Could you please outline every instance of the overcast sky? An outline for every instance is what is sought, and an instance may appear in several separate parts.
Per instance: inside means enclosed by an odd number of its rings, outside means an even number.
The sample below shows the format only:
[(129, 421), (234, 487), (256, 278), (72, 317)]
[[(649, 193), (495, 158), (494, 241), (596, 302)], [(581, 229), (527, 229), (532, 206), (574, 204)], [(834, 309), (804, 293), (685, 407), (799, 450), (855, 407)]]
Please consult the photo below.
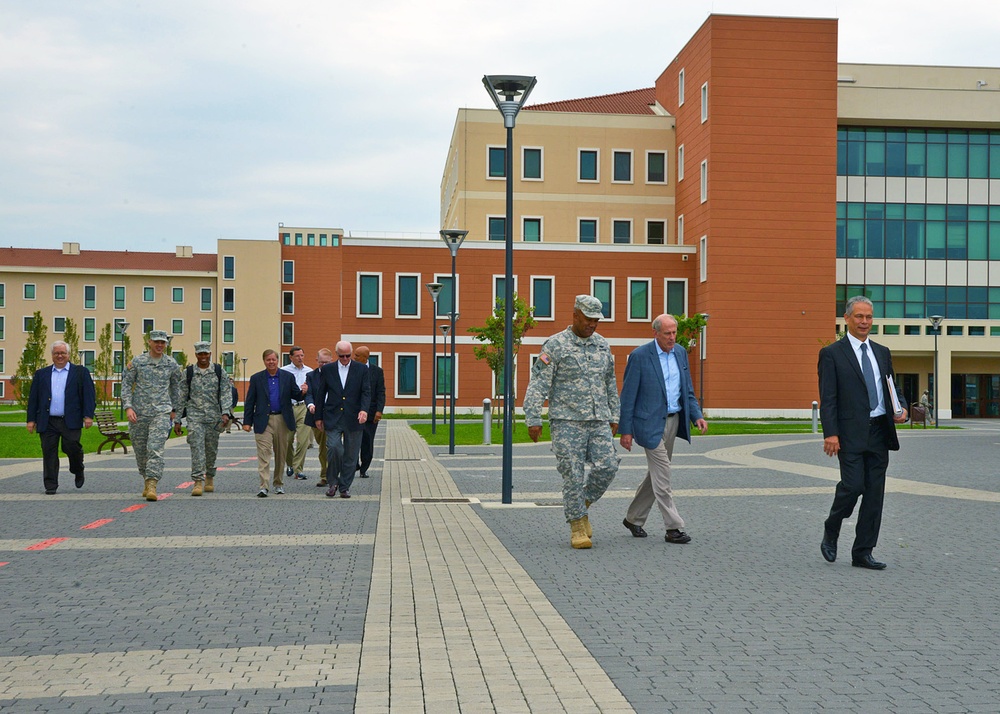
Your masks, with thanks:
[(217, 238), (275, 240), (278, 224), (343, 228), (348, 231), (435, 234), (439, 227), (439, 184), (458, 107), (492, 107), (480, 80), (484, 74), (533, 74), (539, 78), (530, 102), (545, 102), (649, 87), (710, 13), (838, 17), (841, 62), (1000, 66), (1000, 4), (995, 0), (806, 0), (514, 0), (487, 3), (474, 0), (156, 0), (2, 0), (0, 6), (0, 246), (59, 248), (63, 241), (78, 241), (83, 249), (174, 250), (175, 245), (193, 245), (196, 252), (214, 252)]

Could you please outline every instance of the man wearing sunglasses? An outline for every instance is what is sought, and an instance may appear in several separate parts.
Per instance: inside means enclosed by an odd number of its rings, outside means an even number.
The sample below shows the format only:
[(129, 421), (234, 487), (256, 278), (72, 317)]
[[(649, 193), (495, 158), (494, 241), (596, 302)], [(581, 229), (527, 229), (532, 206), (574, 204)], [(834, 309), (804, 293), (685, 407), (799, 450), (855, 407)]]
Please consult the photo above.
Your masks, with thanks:
[(372, 397), (369, 371), (366, 365), (353, 360), (353, 347), (350, 342), (342, 341), (335, 346), (336, 362), (321, 367), (317, 394), (313, 395), (316, 406), (316, 428), (325, 430), (328, 454), (327, 479), (329, 487), (325, 496), (334, 497), (350, 498), (350, 490), (359, 456), (363, 431)]

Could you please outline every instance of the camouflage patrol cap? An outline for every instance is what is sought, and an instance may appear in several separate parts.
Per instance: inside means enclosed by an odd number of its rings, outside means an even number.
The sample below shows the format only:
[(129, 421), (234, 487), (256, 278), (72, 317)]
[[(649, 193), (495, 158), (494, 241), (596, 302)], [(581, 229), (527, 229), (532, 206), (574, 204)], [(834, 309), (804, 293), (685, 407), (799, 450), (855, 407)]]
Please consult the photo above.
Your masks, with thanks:
[(574, 309), (581, 311), (588, 319), (599, 319), (604, 318), (602, 304), (600, 300), (593, 296), (584, 294), (576, 296)]
[(170, 340), (165, 330), (153, 330), (150, 332), (149, 341), (162, 341), (166, 342)]
[(195, 354), (204, 353), (211, 353), (211, 343), (206, 341), (199, 341), (194, 344), (194, 350)]

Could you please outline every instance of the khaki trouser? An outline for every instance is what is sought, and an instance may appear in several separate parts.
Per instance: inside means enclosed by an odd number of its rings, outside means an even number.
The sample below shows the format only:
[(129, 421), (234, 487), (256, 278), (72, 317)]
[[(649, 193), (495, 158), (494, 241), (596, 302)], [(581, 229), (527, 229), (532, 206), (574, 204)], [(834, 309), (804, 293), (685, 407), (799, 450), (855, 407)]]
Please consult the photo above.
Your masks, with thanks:
[(684, 522), (677, 509), (672, 497), (671, 480), (671, 462), (673, 448), (679, 424), (679, 414), (668, 415), (661, 442), (653, 449), (644, 449), (647, 458), (648, 470), (646, 475), (637, 490), (625, 518), (634, 525), (644, 525), (654, 501), (658, 506), (667, 530), (684, 529)]
[(257, 449), (258, 469), (260, 480), (260, 489), (271, 489), (271, 467), (272, 455), (274, 455), (273, 476), (273, 483), (275, 488), (283, 486), (284, 470), (284, 464), (281, 455), (286, 453), (290, 433), (281, 414), (269, 415), (268, 425), (263, 433), (254, 435)]
[(293, 439), (290, 433), (286, 449), (280, 453), (285, 454), (284, 459), (286, 465), (296, 474), (303, 473), (307, 449), (311, 443), (313, 428), (305, 425), (305, 416), (307, 412), (307, 407), (305, 403), (293, 404), (293, 410), (296, 422), (296, 428)]

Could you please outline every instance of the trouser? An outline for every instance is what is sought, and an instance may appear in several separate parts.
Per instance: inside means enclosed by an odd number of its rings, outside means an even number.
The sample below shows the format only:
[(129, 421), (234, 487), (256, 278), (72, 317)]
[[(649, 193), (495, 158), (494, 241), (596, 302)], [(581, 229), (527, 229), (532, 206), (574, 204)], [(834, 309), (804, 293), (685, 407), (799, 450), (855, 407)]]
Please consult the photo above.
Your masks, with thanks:
[(139, 474), (144, 479), (153, 479), (157, 481), (161, 478), (163, 472), (165, 444), (172, 425), (169, 412), (148, 417), (141, 416), (135, 423), (129, 423), (129, 437), (133, 447)]
[(81, 434), (81, 429), (69, 429), (66, 425), (63, 417), (50, 416), (46, 431), (39, 434), (43, 456), (43, 482), (45, 490), (54, 490), (58, 488), (58, 476), (60, 467), (59, 446), (61, 440), (62, 451), (66, 454), (69, 460), (69, 470), (75, 475), (82, 474), (84, 469), (84, 453), (80, 442)]
[(668, 415), (661, 442), (653, 449), (644, 448), (647, 459), (648, 469), (645, 477), (637, 489), (626, 515), (626, 520), (635, 525), (644, 525), (655, 499), (667, 530), (684, 529), (684, 522), (677, 509), (672, 497), (671, 480), (671, 462), (673, 448), (679, 425), (679, 414)]
[(274, 456), (273, 477), (273, 483), (275, 488), (283, 486), (284, 466), (281, 455), (286, 453), (287, 444), (291, 434), (281, 414), (274, 414), (269, 416), (268, 424), (263, 433), (254, 435), (257, 449), (258, 470), (260, 481), (260, 489), (271, 489), (271, 467), (272, 455)]
[[(620, 459), (615, 450), (610, 424), (606, 421), (550, 420), (551, 443), (557, 462), (557, 468), (563, 479), (564, 512), (567, 521), (574, 521), (588, 514), (586, 502), (594, 503), (603, 495), (616, 475)], [(592, 465), (589, 474), (585, 473), (588, 461)]]
[(327, 479), (331, 490), (336, 488), (342, 491), (348, 491), (353, 482), (361, 444), (362, 430), (345, 431), (339, 426), (326, 431), (326, 437), (328, 453), (328, 460)]
[(200, 482), (205, 476), (214, 478), (216, 474), (216, 463), (220, 433), (218, 429), (219, 421), (198, 421), (188, 420), (188, 426), (187, 442), (190, 447), (192, 462), (192, 479)]
[(888, 464), (888, 449), (884, 430), (890, 427), (883, 424), (884, 417), (870, 425), (868, 443), (863, 451), (846, 451), (842, 448), (838, 454), (841, 478), (836, 488), (834, 499), (829, 516), (825, 523), (825, 534), (834, 540), (838, 538), (843, 520), (850, 517), (859, 498), (861, 503), (856, 525), (856, 534), (851, 557), (856, 560), (870, 554), (877, 544), (880, 527), (884, 497), (885, 477)]
[(363, 430), (360, 451), (360, 470), (361, 474), (366, 474), (373, 459), (375, 437), (379, 422), (370, 417), (365, 423)]
[(328, 459), (328, 449), (326, 436), (324, 430), (313, 428), (313, 436), (319, 447), (320, 479), (326, 481), (327, 477)]
[(305, 417), (308, 406), (304, 403), (292, 405), (296, 423), (295, 435), (290, 434), (284, 454), (287, 467), (292, 470), (294, 474), (303, 474), (306, 455), (312, 436), (313, 428), (305, 425)]

